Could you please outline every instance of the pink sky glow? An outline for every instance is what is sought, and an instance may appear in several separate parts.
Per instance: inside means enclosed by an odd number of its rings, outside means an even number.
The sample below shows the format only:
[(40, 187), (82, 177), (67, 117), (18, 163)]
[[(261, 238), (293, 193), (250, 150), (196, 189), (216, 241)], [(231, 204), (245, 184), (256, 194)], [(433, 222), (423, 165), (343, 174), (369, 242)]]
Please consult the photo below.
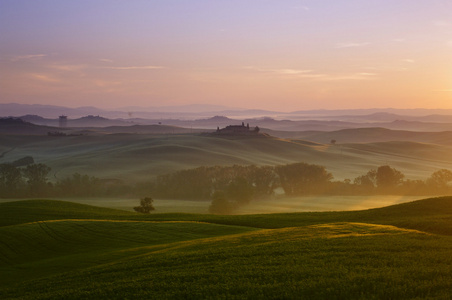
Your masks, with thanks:
[(64, 1), (5, 0), (0, 2), (0, 103), (52, 104), (73, 107), (90, 105), (105, 108), (128, 106), (162, 106), (198, 103), (286, 111), (309, 109), (337, 109), (382, 107), (405, 108), (452, 108), (452, 2), (448, 0), (376, 0), (320, 1), (316, 0), (186, 1), (144, 1), (96, 0)]

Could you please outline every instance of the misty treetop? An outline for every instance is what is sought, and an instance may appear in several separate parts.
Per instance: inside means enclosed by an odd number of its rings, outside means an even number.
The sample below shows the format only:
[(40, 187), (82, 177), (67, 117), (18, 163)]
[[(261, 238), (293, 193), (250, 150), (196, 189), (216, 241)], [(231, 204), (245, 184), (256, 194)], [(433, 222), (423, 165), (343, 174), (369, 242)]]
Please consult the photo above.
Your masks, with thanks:
[(51, 170), (51, 168), (44, 164), (37, 164), (33, 163), (21, 168), (17, 167), (13, 164), (0, 164), (0, 196), (4, 198), (9, 197), (38, 196), (47, 196), (51, 187), (47, 177)]
[(161, 198), (198, 199), (211, 199), (215, 192), (222, 191), (222, 198), (227, 198), (240, 203), (246, 203), (253, 199), (273, 195), (277, 189), (282, 189), (287, 196), (321, 195), (363, 195), (386, 194), (425, 195), (447, 194), (452, 192), (452, 172), (445, 169), (436, 171), (427, 180), (415, 180), (405, 179), (405, 175), (400, 171), (387, 165), (381, 166), (357, 177), (353, 180), (333, 181), (333, 175), (322, 166), (302, 162), (275, 166), (222, 166), (202, 167), (179, 171), (159, 176), (153, 181), (140, 186), (144, 192), (149, 193)]
[(387, 165), (370, 170), (366, 173), (357, 177), (353, 180), (333, 181), (333, 175), (322, 166), (300, 162), (290, 164), (271, 166), (240, 165), (226, 166), (206, 166), (178, 171), (158, 176), (154, 179), (134, 185), (128, 185), (119, 180), (111, 179), (102, 179), (84, 174), (75, 173), (64, 178), (60, 178), (51, 182), (48, 177), (52, 169), (43, 163), (33, 163), (18, 167), (13, 164), (0, 164), (0, 198), (9, 198), (51, 196), (60, 197), (79, 197), (90, 196), (94, 197), (135, 196), (142, 197), (147, 194), (159, 198), (212, 200), (213, 196), (226, 199), (234, 204), (241, 205), (248, 203), (253, 200), (274, 195), (278, 189), (288, 196), (321, 195), (364, 195), (387, 194), (422, 195), (442, 195), (452, 193), (452, 171), (445, 169), (438, 170), (425, 180), (414, 180), (406, 179), (403, 173), (398, 170)]

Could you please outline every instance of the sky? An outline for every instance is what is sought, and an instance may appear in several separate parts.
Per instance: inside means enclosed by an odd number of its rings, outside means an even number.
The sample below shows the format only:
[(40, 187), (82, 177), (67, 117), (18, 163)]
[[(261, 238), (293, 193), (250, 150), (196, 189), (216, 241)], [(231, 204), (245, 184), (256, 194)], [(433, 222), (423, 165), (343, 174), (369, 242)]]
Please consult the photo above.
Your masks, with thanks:
[(73, 107), (94, 106), (101, 108), (115, 108), (129, 106), (165, 106), (195, 104), (210, 104), (234, 107), (287, 111), (315, 109), (386, 108), (452, 108), (452, 0), (275, 0), (76, 0), (0, 0), (0, 103), (48, 104)]

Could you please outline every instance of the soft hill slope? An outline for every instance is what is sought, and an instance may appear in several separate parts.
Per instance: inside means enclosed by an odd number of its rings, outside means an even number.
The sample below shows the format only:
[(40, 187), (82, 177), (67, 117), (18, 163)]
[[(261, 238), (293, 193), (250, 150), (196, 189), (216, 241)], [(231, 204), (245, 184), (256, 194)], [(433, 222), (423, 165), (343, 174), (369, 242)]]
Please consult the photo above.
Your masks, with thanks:
[(40, 221), (68, 219), (122, 219), (133, 218), (136, 214), (124, 211), (81, 204), (66, 201), (48, 200), (26, 200), (22, 201), (19, 201), (0, 203), (0, 226), (5, 226)]
[[(426, 199), (380, 208), (358, 211), (320, 212), (289, 213), (271, 214), (224, 216), (206, 216), (200, 219), (205, 221), (226, 224), (248, 226), (252, 226), (262, 228), (280, 228), (298, 226), (305, 226), (335, 222), (356, 222), (378, 224), (392, 225), (403, 228), (420, 230), (432, 233), (452, 236), (452, 197), (440, 197)], [(162, 220), (166, 219), (164, 215), (155, 215), (151, 217)]]
[(10, 216), (0, 229), (0, 295), (2, 299), (198, 299), (304, 299), (364, 299), (449, 298), (452, 285), (452, 236), (452, 201), (452, 196), (422, 200), (378, 209), (360, 211), (228, 216), (173, 214), (159, 214), (143, 215), (65, 202), (41, 200), (20, 201), (0, 204), (1, 217)]
[[(79, 220), (70, 219), (58, 221), (41, 221), (13, 226), (0, 227), (0, 271), (0, 278), (4, 278), (2, 284), (13, 283), (19, 280), (30, 279), (54, 274), (56, 269), (60, 272), (84, 268), (113, 261), (132, 254), (136, 255), (140, 253), (149, 251), (149, 247), (202, 238), (240, 233), (251, 230), (251, 228), (210, 224), (195, 222), (155, 222), (100, 220)], [(11, 272), (17, 268), (26, 270), (32, 268), (34, 272)]]

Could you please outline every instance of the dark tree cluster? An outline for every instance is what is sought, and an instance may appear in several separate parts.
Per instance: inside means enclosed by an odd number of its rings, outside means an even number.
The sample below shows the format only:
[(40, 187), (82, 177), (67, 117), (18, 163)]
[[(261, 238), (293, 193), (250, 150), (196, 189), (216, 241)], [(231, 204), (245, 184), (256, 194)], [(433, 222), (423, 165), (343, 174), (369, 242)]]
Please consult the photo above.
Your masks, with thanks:
[(349, 185), (351, 188), (349, 189), (352, 194), (393, 194), (416, 195), (439, 195), (452, 193), (452, 172), (446, 169), (442, 169), (434, 172), (430, 177), (425, 180), (415, 180), (405, 179), (405, 175), (401, 172), (387, 165), (385, 165), (369, 171), (369, 172), (354, 179), (353, 184)]
[(153, 205), (153, 201), (155, 201), (150, 197), (145, 197), (140, 199), (140, 206), (133, 207), (136, 212), (147, 214), (148, 214), (155, 209)]
[(13, 163), (7, 164), (0, 164), (0, 198), (39, 197), (49, 196), (62, 197), (89, 197), (136, 196), (150, 195), (160, 198), (212, 200), (211, 212), (229, 212), (240, 206), (248, 203), (254, 199), (272, 196), (278, 188), (288, 196), (321, 195), (365, 195), (386, 194), (421, 195), (441, 195), (452, 194), (452, 172), (445, 169), (438, 170), (425, 180), (414, 180), (406, 179), (403, 173), (387, 165), (381, 166), (351, 180), (333, 181), (333, 176), (322, 166), (302, 162), (275, 166), (240, 166), (242, 165), (200, 167), (158, 176), (153, 180), (133, 186), (124, 184), (121, 180), (109, 180), (76, 173), (68, 177), (59, 179), (52, 183), (48, 179), (51, 169), (47, 165), (40, 163), (34, 163), (32, 157), (26, 157)]
[(91, 176), (75, 173), (71, 176), (60, 179), (53, 183), (49, 181), (50, 167), (41, 163), (36, 164), (34, 163), (28, 164), (24, 167), (17, 167), (31, 160), (27, 157), (13, 163), (0, 164), (0, 198), (46, 197), (70, 197), (93, 196), (93, 197), (134, 195), (132, 187), (124, 184), (119, 180), (104, 180)]
[(52, 186), (48, 181), (47, 177), (51, 169), (46, 164), (32, 164), (29, 164), (25, 167), (18, 167), (13, 164), (0, 164), (0, 197), (5, 198), (9, 198), (33, 196), (47, 196), (52, 188)]
[(183, 170), (168, 174), (158, 176), (154, 181), (148, 184), (147, 188), (155, 195), (162, 198), (210, 199), (214, 192), (219, 191), (225, 192), (228, 196), (236, 199), (240, 202), (249, 202), (253, 197), (271, 195), (279, 185), (278, 175), (274, 167), (266, 166), (259, 167), (254, 165), (250, 166), (243, 166), (236, 165), (232, 166), (223, 166), (201, 167), (187, 170)]

